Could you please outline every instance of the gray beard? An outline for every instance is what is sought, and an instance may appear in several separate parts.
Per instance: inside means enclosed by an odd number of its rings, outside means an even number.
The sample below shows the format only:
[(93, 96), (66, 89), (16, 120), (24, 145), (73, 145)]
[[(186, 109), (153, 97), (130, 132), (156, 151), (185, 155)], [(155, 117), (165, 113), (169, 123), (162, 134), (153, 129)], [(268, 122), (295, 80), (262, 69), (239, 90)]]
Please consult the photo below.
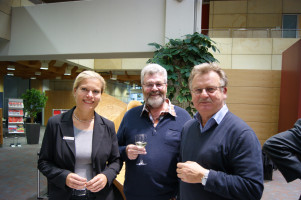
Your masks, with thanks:
[(164, 102), (164, 99), (161, 95), (160, 98), (156, 99), (151, 98), (147, 98), (146, 103), (148, 105), (153, 108), (157, 108), (161, 106)]

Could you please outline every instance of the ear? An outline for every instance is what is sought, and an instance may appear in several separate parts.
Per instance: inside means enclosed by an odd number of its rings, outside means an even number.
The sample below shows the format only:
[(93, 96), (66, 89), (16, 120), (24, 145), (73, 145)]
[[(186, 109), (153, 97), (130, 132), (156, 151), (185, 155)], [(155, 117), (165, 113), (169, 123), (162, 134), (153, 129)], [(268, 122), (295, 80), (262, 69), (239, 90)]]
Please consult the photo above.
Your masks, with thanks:
[(223, 90), (224, 99), (228, 98), (227, 97), (227, 87), (224, 87)]
[(75, 94), (77, 90), (77, 88), (74, 88), (73, 91), (73, 95), (75, 98)]

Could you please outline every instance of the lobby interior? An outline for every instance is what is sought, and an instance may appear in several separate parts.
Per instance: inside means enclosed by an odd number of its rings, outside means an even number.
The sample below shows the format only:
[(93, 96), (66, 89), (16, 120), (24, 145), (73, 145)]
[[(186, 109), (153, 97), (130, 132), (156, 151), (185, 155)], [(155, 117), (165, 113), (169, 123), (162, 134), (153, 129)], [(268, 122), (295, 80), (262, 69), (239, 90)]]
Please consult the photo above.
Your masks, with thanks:
[[(0, 27), (4, 27), (0, 32), (0, 91), (2, 99), (3, 116), (7, 115), (7, 99), (12, 98), (19, 98), (21, 93), (28, 88), (35, 88), (47, 93), (49, 100), (42, 114), (41, 140), (45, 126), (54, 109), (69, 109), (75, 104), (71, 96), (72, 81), (79, 72), (89, 69), (99, 72), (108, 82), (106, 94), (116, 99), (106, 105), (107, 109), (116, 109), (118, 113), (124, 113), (126, 105), (131, 100), (136, 100), (141, 91), (139, 87), (140, 71), (152, 55), (154, 50), (148, 43), (153, 42), (164, 44), (167, 38), (179, 38), (194, 31), (205, 33), (215, 42), (220, 52), (212, 52), (228, 75), (230, 80), (227, 104), (230, 110), (249, 124), (254, 130), (261, 143), (276, 133), (290, 128), (298, 117), (297, 109), (301, 101), (296, 94), (301, 94), (296, 84), (290, 86), (291, 92), (282, 88), (283, 71), (285, 73), (284, 61), (293, 59), (284, 55), (289, 48), (297, 46), (297, 55), (300, 54), (301, 20), (301, 2), (297, 0), (203, 0), (189, 1), (173, 0), (131, 1), (117, 0), (112, 3), (106, 0), (74, 1), (44, 2), (19, 0), (10, 0), (0, 4)], [(16, 136), (3, 133), (2, 145), (0, 149), (1, 173), (1, 186), (0, 199), (36, 199), (37, 187), (36, 155), (41, 143), (34, 145), (28, 145), (24, 136), (18, 137), (23, 147), (9, 147)], [(287, 184), (276, 169), (272, 181), (266, 181), (263, 199), (299, 199), (301, 188), (300, 180)], [(295, 36), (285, 37), (285, 20), (287, 16), (294, 16), (296, 21), (294, 32)], [(293, 75), (300, 82), (300, 65), (291, 67), (297, 72)], [(15, 66), (15, 76), (8, 76), (8, 66)], [(46, 184), (45, 177), (41, 177), (41, 193), (45, 192)], [(281, 96), (289, 96), (293, 106), (285, 107), (287, 101)], [(110, 116), (118, 124), (121, 117)], [(59, 96), (67, 101), (57, 101), (55, 97)], [(41, 67), (46, 64), (49, 69), (45, 71)], [(25, 81), (25, 88), (17, 87)], [(66, 71), (70, 71), (71, 75), (64, 75)]]

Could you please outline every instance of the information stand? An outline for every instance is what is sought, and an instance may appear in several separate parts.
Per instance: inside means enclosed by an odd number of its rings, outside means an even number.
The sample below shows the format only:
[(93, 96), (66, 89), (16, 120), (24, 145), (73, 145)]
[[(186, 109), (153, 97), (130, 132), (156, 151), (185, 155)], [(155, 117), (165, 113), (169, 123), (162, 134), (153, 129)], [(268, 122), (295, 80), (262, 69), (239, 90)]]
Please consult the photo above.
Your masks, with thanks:
[(24, 122), (23, 117), (24, 115), (23, 110), (24, 106), (23, 103), (23, 99), (9, 99), (8, 102), (8, 133), (10, 134), (14, 134), (14, 138), (13, 143), (10, 144), (11, 147), (21, 147), (21, 144), (18, 139), (19, 139), (19, 134), (21, 133), (25, 133), (24, 128)]

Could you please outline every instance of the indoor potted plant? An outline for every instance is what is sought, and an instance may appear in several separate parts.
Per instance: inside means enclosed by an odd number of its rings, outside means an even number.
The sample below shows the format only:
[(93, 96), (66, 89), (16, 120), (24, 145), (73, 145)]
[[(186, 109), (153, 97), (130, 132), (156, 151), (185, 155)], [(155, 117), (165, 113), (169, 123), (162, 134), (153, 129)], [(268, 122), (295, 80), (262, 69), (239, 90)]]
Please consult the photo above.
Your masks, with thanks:
[(27, 89), (25, 93), (23, 93), (21, 97), (22, 97), (25, 111), (30, 118), (30, 123), (26, 123), (25, 126), (27, 141), (28, 144), (37, 144), (39, 143), (40, 129), (40, 124), (36, 123), (34, 123), (34, 120), (39, 112), (43, 111), (42, 110), (45, 106), (48, 98), (45, 94), (45, 93), (33, 88), (31, 89)]
[(214, 52), (219, 51), (215, 45), (215, 42), (207, 36), (200, 33), (195, 32), (194, 34), (188, 34), (180, 39), (169, 39), (169, 41), (163, 45), (156, 43), (149, 43), (149, 45), (154, 46), (156, 49), (154, 53), (153, 58), (148, 59), (148, 63), (155, 63), (159, 64), (164, 67), (167, 71), (168, 75), (168, 90), (167, 95), (170, 100), (175, 104), (186, 109), (192, 116), (195, 111), (191, 101), (191, 96), (190, 91), (188, 87), (188, 79), (190, 75), (190, 72), (194, 66), (202, 63), (209, 62), (219, 62), (213, 55), (210, 51), (210, 49)]

